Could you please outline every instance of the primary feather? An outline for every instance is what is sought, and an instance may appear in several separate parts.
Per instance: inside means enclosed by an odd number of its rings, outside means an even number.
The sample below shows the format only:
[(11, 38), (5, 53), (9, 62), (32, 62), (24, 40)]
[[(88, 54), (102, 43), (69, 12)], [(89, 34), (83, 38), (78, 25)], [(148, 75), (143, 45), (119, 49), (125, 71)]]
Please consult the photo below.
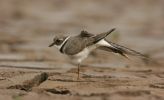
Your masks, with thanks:
[(111, 46), (100, 46), (99, 48), (103, 50), (115, 52), (113, 53), (117, 53), (127, 58), (128, 58), (126, 54), (130, 55), (137, 56), (141, 57), (146, 58), (146, 56), (142, 54), (141, 53), (131, 49), (117, 44), (112, 42), (105, 39), (105, 41), (109, 43)]

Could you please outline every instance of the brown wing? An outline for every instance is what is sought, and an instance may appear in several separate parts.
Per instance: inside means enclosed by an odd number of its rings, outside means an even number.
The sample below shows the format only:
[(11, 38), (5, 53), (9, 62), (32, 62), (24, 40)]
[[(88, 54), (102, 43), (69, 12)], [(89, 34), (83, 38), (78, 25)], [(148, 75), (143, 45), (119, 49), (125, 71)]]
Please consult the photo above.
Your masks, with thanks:
[(68, 55), (73, 55), (78, 53), (83, 50), (86, 46), (86, 44), (85, 39), (82, 38), (78, 36), (74, 36), (76, 37), (70, 37), (66, 43), (65, 44), (63, 48), (63, 53), (67, 54)]
[(102, 33), (99, 34), (88, 38), (87, 40), (87, 44), (85, 45), (89, 46), (94, 44), (98, 42), (103, 39), (115, 30), (115, 28), (111, 29), (110, 31)]
[(91, 37), (95, 35), (93, 34), (88, 32), (83, 30), (82, 32), (81, 30), (80, 36), (83, 37)]
[(80, 35), (73, 37), (69, 38), (69, 39), (63, 48), (64, 53), (68, 54), (69, 55), (73, 55), (78, 53), (84, 49), (86, 47), (94, 44), (102, 39), (103, 39), (108, 35), (116, 29), (111, 29), (110, 31), (96, 35), (94, 35), (90, 33), (89, 33), (86, 31), (82, 31), (80, 34)]

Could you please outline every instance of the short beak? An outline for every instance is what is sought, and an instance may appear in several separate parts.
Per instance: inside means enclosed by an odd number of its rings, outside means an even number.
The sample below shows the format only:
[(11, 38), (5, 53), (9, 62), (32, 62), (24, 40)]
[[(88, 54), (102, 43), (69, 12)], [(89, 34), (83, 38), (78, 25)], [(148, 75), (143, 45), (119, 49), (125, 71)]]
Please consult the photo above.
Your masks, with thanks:
[(48, 46), (51, 47), (56, 44), (55, 43), (55, 42), (52, 43)]

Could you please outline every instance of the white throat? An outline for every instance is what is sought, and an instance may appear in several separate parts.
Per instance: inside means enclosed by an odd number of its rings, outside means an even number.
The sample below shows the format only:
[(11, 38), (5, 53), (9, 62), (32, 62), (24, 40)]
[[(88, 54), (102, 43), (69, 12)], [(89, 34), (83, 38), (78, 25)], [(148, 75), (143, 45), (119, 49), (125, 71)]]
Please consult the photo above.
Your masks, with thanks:
[(61, 48), (70, 37), (69, 35), (63, 42), (61, 45), (55, 45), (56, 48), (60, 50)]

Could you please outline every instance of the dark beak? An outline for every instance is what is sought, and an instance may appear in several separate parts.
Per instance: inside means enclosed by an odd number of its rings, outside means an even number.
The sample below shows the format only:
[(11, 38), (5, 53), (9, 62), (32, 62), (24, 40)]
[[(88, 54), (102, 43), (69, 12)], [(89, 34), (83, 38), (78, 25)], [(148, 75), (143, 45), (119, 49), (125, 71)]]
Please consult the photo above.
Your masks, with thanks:
[(48, 46), (51, 47), (56, 44), (55, 43), (55, 42), (52, 43)]

